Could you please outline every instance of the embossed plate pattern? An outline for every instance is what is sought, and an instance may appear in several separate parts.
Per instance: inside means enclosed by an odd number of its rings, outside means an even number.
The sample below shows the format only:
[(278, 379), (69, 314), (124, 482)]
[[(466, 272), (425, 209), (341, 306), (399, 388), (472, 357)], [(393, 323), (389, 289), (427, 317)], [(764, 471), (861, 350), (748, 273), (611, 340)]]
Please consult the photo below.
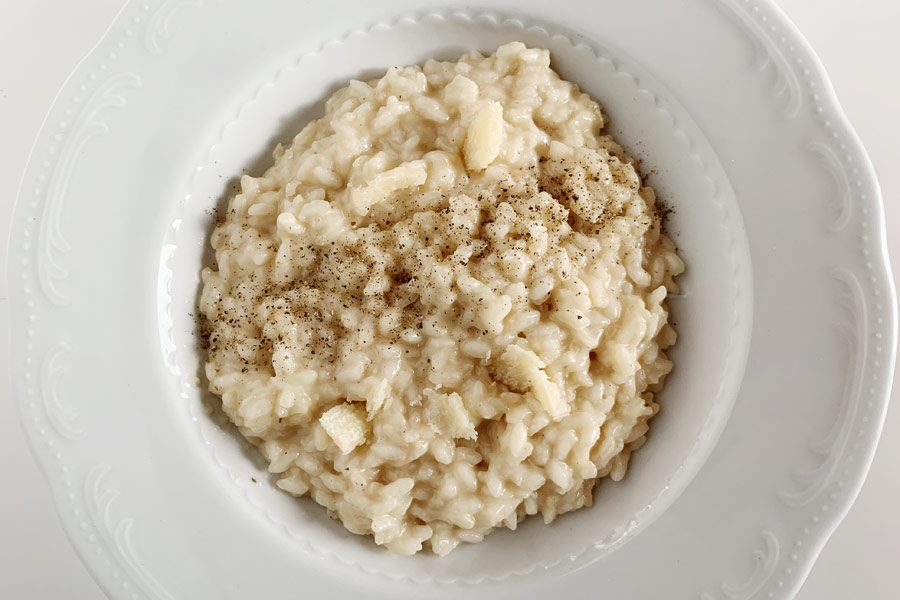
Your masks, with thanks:
[[(886, 261), (879, 189), (868, 159), (840, 111), (825, 74), (804, 41), (775, 6), (765, 0), (648, 0), (639, 3), (535, 2), (489, 1), (468, 14), (442, 2), (393, 2), (390, 9), (355, 1), (328, 8), (277, 0), (259, 7), (237, 2), (168, 0), (129, 3), (65, 84), (37, 140), (18, 195), (9, 261), (15, 389), (25, 431), (49, 480), (64, 523), (77, 551), (112, 598), (236, 598), (299, 594), (312, 597), (452, 598), (462, 593), (486, 598), (541, 597), (560, 592), (577, 597), (656, 597), (718, 599), (791, 598), (859, 489), (881, 428), (896, 345), (896, 307)], [(511, 28), (588, 50), (634, 79), (674, 119), (647, 132), (679, 131), (711, 182), (710, 198), (735, 195), (741, 215), (722, 212), (738, 258), (745, 226), (753, 272), (753, 328), (744, 382), (722, 437), (693, 481), (706, 453), (693, 449), (648, 510), (610, 530), (587, 531), (588, 551), (540, 547), (550, 536), (527, 533), (534, 559), (485, 573), (476, 559), (448, 574), (389, 568), (344, 551), (334, 527), (311, 535), (295, 523), (315, 520), (283, 494), (273, 501), (252, 457), (198, 400), (185, 293), (185, 256), (201, 256), (202, 211), (216, 204), (236, 166), (259, 170), (266, 158), (232, 150), (243, 139), (263, 151), (274, 141), (243, 130), (285, 84), (285, 66), (324, 83), (354, 75), (345, 48), (397, 32), (397, 47), (379, 50), (407, 63), (423, 57), (403, 33), (439, 18), (451, 24), (470, 20), (472, 32)], [(733, 383), (740, 379), (746, 337), (738, 334), (711, 373)], [(738, 329), (749, 326), (749, 273), (717, 301), (733, 309)], [(718, 412), (696, 446), (711, 450), (731, 405), (725, 384)], [(305, 105), (271, 128), (277, 136), (315, 115), (316, 105)], [(674, 306), (689, 313), (689, 293)]]

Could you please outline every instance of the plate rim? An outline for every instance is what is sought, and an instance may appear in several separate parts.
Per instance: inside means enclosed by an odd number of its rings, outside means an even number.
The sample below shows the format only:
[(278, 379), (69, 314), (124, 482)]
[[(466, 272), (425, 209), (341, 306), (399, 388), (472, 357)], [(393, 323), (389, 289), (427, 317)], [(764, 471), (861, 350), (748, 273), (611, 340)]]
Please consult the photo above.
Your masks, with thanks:
[[(836, 509), (836, 517), (827, 521), (819, 538), (813, 541), (802, 567), (795, 571), (788, 598), (793, 598), (799, 591), (810, 574), (822, 551), (855, 503), (869, 473), (879, 444), (891, 398), (894, 373), (897, 366), (898, 324), (897, 293), (887, 243), (887, 233), (884, 200), (876, 171), (866, 148), (840, 102), (837, 92), (824, 64), (812, 45), (799, 28), (775, 0), (741, 0), (745, 6), (751, 6), (756, 2), (770, 12), (781, 27), (786, 29), (787, 40), (797, 45), (805, 60), (812, 68), (807, 77), (819, 84), (825, 95), (823, 111), (835, 120), (841, 135), (846, 136), (849, 151), (854, 152), (859, 158), (862, 168), (861, 176), (874, 187), (874, 196), (868, 199), (868, 209), (873, 211), (876, 223), (877, 263), (873, 276), (880, 278), (887, 288), (885, 329), (889, 338), (884, 344), (889, 348), (882, 369), (882, 381), (880, 393), (875, 394), (883, 400), (875, 415), (875, 424), (872, 430), (873, 434), (864, 454), (862, 468), (852, 474), (853, 481), (846, 498)], [(739, 0), (712, 0), (726, 4), (737, 5)], [(767, 579), (775, 575), (773, 570)]]

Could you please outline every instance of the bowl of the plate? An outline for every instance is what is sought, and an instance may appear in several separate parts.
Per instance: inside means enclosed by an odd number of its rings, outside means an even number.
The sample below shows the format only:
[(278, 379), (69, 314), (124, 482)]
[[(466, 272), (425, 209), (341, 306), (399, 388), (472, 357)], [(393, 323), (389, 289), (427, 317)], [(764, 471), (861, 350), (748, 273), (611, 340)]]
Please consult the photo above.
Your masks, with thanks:
[[(699, 128), (667, 91), (623, 55), (600, 45), (575, 44), (568, 32), (550, 25), (483, 15), (458, 13), (403, 20), (359, 31), (282, 66), (274, 81), (260, 81), (252, 96), (234, 99), (233, 121), (209, 123), (209, 138), (201, 141), (209, 157), (191, 180), (190, 198), (173, 230), (162, 262), (160, 282), (161, 324), (169, 361), (184, 382), (182, 394), (197, 422), (174, 429), (214, 469), (224, 469), (263, 482), (253, 486), (223, 484), (222, 492), (249, 514), (263, 512), (271, 524), (271, 536), (288, 533), (305, 547), (372, 572), (419, 581), (477, 581), (545, 571), (549, 567), (574, 569), (611, 552), (653, 522), (683, 491), (706, 460), (725, 425), (741, 381), (750, 335), (752, 287), (749, 254), (740, 211), (726, 176)], [(599, 101), (609, 118), (608, 129), (641, 164), (640, 170), (670, 210), (666, 227), (687, 267), (678, 281), (682, 292), (668, 301), (679, 342), (669, 353), (675, 367), (659, 397), (660, 413), (651, 421), (647, 444), (633, 455), (628, 473), (621, 482), (600, 481), (592, 506), (564, 515), (547, 526), (538, 518), (527, 518), (516, 531), (498, 530), (479, 544), (464, 545), (442, 559), (424, 552), (412, 557), (395, 557), (366, 538), (349, 533), (312, 500), (295, 498), (277, 489), (258, 454), (221, 415), (215, 399), (205, 392), (201, 374), (204, 357), (193, 325), (201, 268), (212, 263), (208, 240), (213, 226), (212, 210), (232, 193), (229, 184), (246, 171), (259, 176), (271, 163), (270, 153), (276, 142), (288, 142), (308, 121), (322, 115), (324, 100), (350, 80), (377, 77), (389, 66), (420, 63), (429, 58), (452, 59), (474, 48), (488, 54), (501, 44), (515, 40), (550, 50), (554, 69)]]

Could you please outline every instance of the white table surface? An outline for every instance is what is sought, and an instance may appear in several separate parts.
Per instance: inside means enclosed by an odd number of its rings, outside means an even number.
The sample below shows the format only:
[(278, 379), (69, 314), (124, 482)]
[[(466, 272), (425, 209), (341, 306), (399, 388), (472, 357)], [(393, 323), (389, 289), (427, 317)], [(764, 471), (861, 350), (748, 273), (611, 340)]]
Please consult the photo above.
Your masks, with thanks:
[[(26, 445), (9, 391), (6, 243), (13, 203), (34, 137), (63, 80), (100, 37), (122, 4), (122, 0), (92, 0), (83, 3), (60, 0), (0, 0), (0, 179), (5, 190), (0, 196), (0, 401), (0, 559), (0, 599), (102, 600), (104, 595), (80, 563), (62, 530), (46, 485)], [(831, 76), (841, 101), (874, 161), (885, 198), (890, 249), (896, 280), (900, 263), (900, 128), (895, 117), (900, 106), (900, 80), (897, 76), (896, 57), (900, 56), (900, 3), (887, 0), (779, 0), (782, 7), (811, 41)], [(900, 598), (900, 509), (900, 471), (895, 467), (900, 451), (900, 386), (895, 385), (894, 401), (870, 475), (854, 507), (826, 547), (797, 599), (805, 600)]]

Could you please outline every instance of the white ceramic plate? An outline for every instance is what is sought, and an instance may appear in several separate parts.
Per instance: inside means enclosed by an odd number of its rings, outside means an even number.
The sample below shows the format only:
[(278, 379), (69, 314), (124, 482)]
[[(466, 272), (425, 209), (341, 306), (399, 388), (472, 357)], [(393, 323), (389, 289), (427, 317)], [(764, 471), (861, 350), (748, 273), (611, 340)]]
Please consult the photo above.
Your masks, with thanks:
[[(126, 598), (266, 598), (284, 594), (342, 598), (529, 598), (561, 593), (575, 597), (790, 598), (861, 486), (882, 424), (896, 343), (894, 291), (887, 270), (879, 191), (867, 157), (840, 112), (820, 65), (790, 23), (769, 2), (748, 0), (617, 3), (494, 0), (464, 11), (440, 2), (394, 1), (389, 8), (359, 1), (319, 9), (284, 0), (263, 4), (171, 0), (129, 4), (63, 87), (39, 137), (21, 187), (10, 247), (15, 386), (25, 429), (52, 485), (65, 526), (83, 559), (110, 596)], [(228, 426), (203, 392), (191, 317), (213, 209), (241, 171), (262, 172), (273, 143), (290, 139), (340, 83), (434, 56), (453, 59), (472, 47), (486, 52), (511, 38), (551, 48), (556, 68), (599, 100), (611, 116), (613, 133), (638, 157), (662, 196), (676, 209), (670, 225), (689, 267), (672, 307), (680, 334), (673, 373), (649, 438), (623, 483), (601, 485), (596, 504), (547, 526), (532, 521), (443, 558), (395, 558), (325, 518), (323, 509), (275, 490), (255, 452)]]

